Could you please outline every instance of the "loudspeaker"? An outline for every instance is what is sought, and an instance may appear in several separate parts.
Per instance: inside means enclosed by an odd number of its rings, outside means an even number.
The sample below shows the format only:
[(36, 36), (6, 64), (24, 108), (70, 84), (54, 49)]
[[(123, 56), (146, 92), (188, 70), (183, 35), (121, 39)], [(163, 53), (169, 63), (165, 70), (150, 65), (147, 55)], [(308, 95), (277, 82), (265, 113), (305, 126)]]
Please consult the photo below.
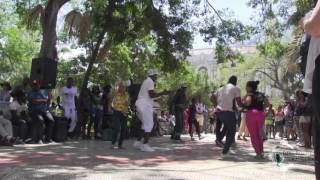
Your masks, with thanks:
[(30, 76), (31, 80), (39, 80), (41, 85), (41, 88), (44, 89), (54, 89), (56, 85), (57, 69), (57, 61), (47, 58), (36, 58), (32, 60), (31, 74)]

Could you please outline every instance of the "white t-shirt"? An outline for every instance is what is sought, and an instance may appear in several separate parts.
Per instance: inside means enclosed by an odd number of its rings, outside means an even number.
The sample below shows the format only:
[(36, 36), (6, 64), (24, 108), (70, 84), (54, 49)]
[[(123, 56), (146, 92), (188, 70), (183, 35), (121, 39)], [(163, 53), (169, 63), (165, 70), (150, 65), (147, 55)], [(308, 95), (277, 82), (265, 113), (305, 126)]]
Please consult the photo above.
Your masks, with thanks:
[(307, 60), (306, 72), (305, 76), (304, 83), (303, 91), (310, 94), (312, 93), (312, 83), (313, 75), (315, 68), (315, 61), (317, 57), (320, 53), (320, 38), (315, 37), (311, 37), (308, 53)]
[(21, 112), (26, 111), (27, 111), (27, 105), (25, 104), (19, 104), (18, 101), (14, 100), (16, 101), (14, 101), (9, 105), (9, 109), (12, 111), (16, 111), (18, 116), (20, 116)]
[(232, 84), (228, 84), (223, 87), (219, 88), (216, 93), (218, 104), (217, 108), (221, 110), (222, 111), (233, 111), (233, 103), (234, 99), (240, 97), (240, 88)]
[(150, 97), (149, 92), (150, 90), (154, 90), (154, 83), (153, 81), (149, 76), (143, 83), (140, 89), (137, 101), (138, 103), (139, 101), (151, 106), (153, 106), (154, 102), (152, 98)]
[(77, 96), (77, 88), (75, 87), (70, 88), (64, 87), (61, 89), (60, 96), (62, 97), (63, 101), (62, 103), (63, 107), (75, 108), (75, 96)]

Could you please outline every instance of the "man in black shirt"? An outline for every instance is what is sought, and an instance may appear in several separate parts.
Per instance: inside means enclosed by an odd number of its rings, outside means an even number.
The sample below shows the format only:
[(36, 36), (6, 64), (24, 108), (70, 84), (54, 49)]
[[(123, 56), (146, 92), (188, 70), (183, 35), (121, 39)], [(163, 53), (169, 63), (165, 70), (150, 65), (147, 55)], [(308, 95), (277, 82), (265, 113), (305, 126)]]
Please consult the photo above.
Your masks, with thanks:
[(186, 94), (187, 87), (183, 86), (179, 89), (178, 89), (174, 98), (174, 110), (175, 114), (176, 122), (174, 129), (173, 135), (172, 135), (171, 139), (181, 141), (181, 137), (180, 137), (183, 132), (183, 130), (185, 126), (185, 120), (184, 111), (186, 107), (187, 103), (187, 99)]

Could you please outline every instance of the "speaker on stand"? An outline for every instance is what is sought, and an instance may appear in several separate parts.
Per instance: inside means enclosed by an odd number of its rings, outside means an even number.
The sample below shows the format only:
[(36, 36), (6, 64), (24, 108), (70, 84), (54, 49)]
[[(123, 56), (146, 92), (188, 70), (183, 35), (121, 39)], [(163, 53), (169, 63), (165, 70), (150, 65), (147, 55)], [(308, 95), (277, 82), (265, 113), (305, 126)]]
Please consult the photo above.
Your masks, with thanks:
[(57, 71), (57, 61), (47, 58), (36, 58), (32, 60), (31, 74), (30, 76), (31, 80), (39, 80), (42, 89), (54, 89), (56, 85)]

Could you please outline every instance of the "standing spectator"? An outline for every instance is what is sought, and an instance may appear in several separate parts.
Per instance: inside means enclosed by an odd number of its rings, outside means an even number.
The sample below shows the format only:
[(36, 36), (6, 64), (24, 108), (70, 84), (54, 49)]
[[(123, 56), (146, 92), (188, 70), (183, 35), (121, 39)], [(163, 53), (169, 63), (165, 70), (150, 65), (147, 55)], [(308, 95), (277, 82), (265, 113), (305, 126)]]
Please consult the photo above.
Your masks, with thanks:
[(300, 105), (301, 100), (304, 99), (304, 95), (302, 94), (303, 92), (299, 90), (299, 91), (296, 92), (296, 99), (294, 103), (295, 104), (294, 109), (294, 116), (293, 118), (294, 122), (294, 126), (295, 132), (296, 132), (299, 139), (298, 146), (303, 146), (304, 142), (303, 139), (302, 132), (299, 121), (302, 115), (302, 107)]
[(22, 139), (22, 140), (26, 140), (27, 136), (28, 126), (29, 123), (30, 125), (30, 120), (28, 116), (27, 110), (28, 108), (26, 104), (26, 100), (25, 93), (21, 91), (15, 93), (15, 97), (14, 100), (9, 106), (11, 112), (11, 116), (12, 124), (18, 126), (19, 128), (19, 130), (18, 137)]
[(11, 98), (11, 86), (9, 82), (4, 82), (0, 84), (0, 86), (3, 88), (0, 91), (0, 110), (2, 111), (4, 118), (9, 119), (11, 119), (11, 115), (10, 113), (9, 106)]
[(127, 131), (127, 116), (129, 112), (129, 97), (128, 93), (127, 93), (123, 82), (118, 83), (118, 88), (114, 96), (112, 103), (112, 107), (114, 111), (113, 114), (113, 121), (114, 129), (112, 141), (112, 148), (116, 148), (115, 144), (117, 140), (119, 132), (120, 132), (120, 136), (118, 142), (118, 148), (120, 149), (124, 149), (123, 145), (123, 141), (126, 135)]
[(246, 112), (246, 121), (248, 129), (250, 134), (252, 146), (254, 147), (256, 154), (256, 158), (260, 159), (264, 157), (263, 138), (261, 134), (262, 131), (265, 123), (265, 115), (264, 113), (265, 107), (269, 106), (269, 103), (267, 99), (264, 94), (257, 91), (259, 81), (249, 81), (246, 86), (247, 94), (244, 103), (246, 107), (247, 111)]
[[(77, 112), (76, 108), (77, 104), (77, 89), (74, 85), (73, 80), (70, 76), (69, 78), (67, 78), (66, 86), (63, 87), (60, 92), (60, 96), (62, 97), (62, 105), (64, 112), (64, 117), (67, 118), (70, 123), (69, 125), (68, 134), (70, 138), (73, 134), (77, 124)], [(58, 96), (58, 104), (60, 104), (60, 99)]]
[(54, 120), (50, 112), (49, 111), (49, 95), (47, 91), (42, 89), (40, 89), (40, 82), (37, 80), (33, 80), (32, 83), (33, 87), (32, 91), (29, 92), (28, 97), (28, 103), (32, 120), (32, 137), (33, 143), (40, 143), (42, 142), (42, 138), (45, 130), (45, 142), (49, 143), (52, 142), (52, 136), (54, 124)]
[(11, 94), (11, 88), (12, 90), (10, 83), (8, 82), (4, 82), (0, 84), (0, 86), (3, 88), (0, 91), (0, 102), (10, 102), (11, 97), (10, 92)]
[(11, 93), (12, 96), (15, 97), (15, 94), (18, 93), (23, 92), (25, 93), (25, 97), (27, 97), (28, 93), (32, 90), (30, 79), (28, 77), (24, 77), (21, 83), (14, 87)]
[(286, 107), (284, 112), (285, 118), (285, 124), (287, 131), (286, 130), (287, 135), (285, 136), (287, 136), (287, 140), (293, 140), (294, 138), (293, 125), (293, 121), (294, 109), (291, 103), (288, 103)]
[(196, 116), (196, 120), (198, 121), (200, 129), (200, 132), (202, 132), (204, 123), (204, 114), (203, 116), (204, 110), (204, 106), (202, 102), (201, 103), (201, 98), (199, 97), (197, 102), (196, 105), (196, 112), (197, 112)]
[(242, 112), (241, 115), (241, 122), (238, 134), (238, 138), (236, 139), (241, 140), (242, 140), (242, 137), (244, 141), (247, 141), (246, 136), (248, 135), (248, 131), (246, 123), (246, 116), (244, 112)]
[(304, 147), (307, 148), (311, 148), (311, 137), (310, 130), (311, 122), (312, 110), (312, 106), (307, 94), (302, 92), (299, 104), (299, 106), (301, 109), (301, 116), (299, 121), (302, 131), (304, 142)]
[(82, 95), (83, 97), (79, 99), (79, 119), (80, 122), (79, 126), (80, 132), (82, 136), (82, 139), (85, 139), (89, 137), (90, 135), (90, 131), (89, 129), (87, 134), (86, 129), (86, 128), (88, 121), (88, 120), (90, 117), (90, 113), (92, 108), (91, 103), (91, 93), (89, 89), (87, 88), (85, 88), (82, 93)]
[[(103, 129), (110, 125), (112, 121), (113, 116), (112, 101), (112, 86), (110, 85), (106, 85), (103, 89), (102, 101), (103, 105), (103, 113), (102, 122), (102, 126), (101, 128)], [(125, 86), (124, 82), (123, 81), (123, 86)]]
[(181, 141), (181, 135), (183, 132), (185, 125), (185, 120), (184, 111), (186, 107), (187, 103), (187, 99), (186, 94), (187, 87), (183, 86), (178, 90), (177, 90), (176, 94), (174, 98), (174, 105), (175, 119), (176, 121), (173, 134), (171, 138), (171, 139)]
[[(234, 100), (236, 100), (237, 104), (242, 107), (242, 104), (240, 96), (240, 88), (237, 87), (237, 77), (235, 76), (231, 76), (227, 84), (224, 86), (218, 89), (216, 93), (212, 98), (214, 102), (217, 102), (217, 111), (216, 116), (217, 114), (216, 139), (216, 143), (219, 145), (223, 145), (222, 140), (224, 136), (225, 131), (226, 133), (226, 143), (222, 152), (225, 156), (228, 153), (231, 146), (234, 143), (235, 139), (236, 127), (237, 121), (233, 106), (234, 104)], [(224, 131), (221, 131), (221, 128), (223, 122), (224, 127)]]
[(151, 68), (148, 72), (148, 77), (144, 81), (140, 89), (137, 101), (136, 102), (136, 107), (138, 114), (138, 116), (142, 123), (142, 128), (144, 131), (144, 140), (142, 144), (141, 141), (142, 138), (140, 133), (140, 135), (137, 139), (133, 146), (136, 148), (140, 148), (141, 151), (150, 152), (154, 152), (154, 149), (148, 144), (154, 124), (153, 116), (153, 110), (154, 102), (153, 98), (159, 97), (166, 94), (171, 93), (168, 91), (164, 91), (160, 93), (156, 92), (155, 89), (155, 82), (157, 79), (157, 74), (156, 70), (152, 69)]
[(196, 118), (197, 111), (196, 106), (196, 99), (194, 98), (192, 98), (192, 101), (190, 106), (189, 107), (189, 117), (188, 121), (189, 127), (189, 133), (192, 141), (194, 140), (193, 135), (193, 125), (195, 125), (197, 136), (198, 134), (199, 140), (201, 139), (200, 128), (199, 123)]
[(91, 111), (90, 120), (88, 127), (88, 133), (87, 131), (88, 139), (92, 138), (91, 137), (91, 129), (93, 123), (94, 125), (94, 135), (95, 139), (100, 139), (102, 138), (101, 131), (102, 126), (103, 110), (103, 104), (101, 91), (99, 86), (93, 86), (92, 88), (91, 99), (92, 107)]
[(283, 130), (284, 120), (284, 115), (283, 108), (280, 104), (278, 107), (278, 108), (275, 113), (275, 137), (276, 135), (279, 131), (279, 138), (280, 136), (282, 140), (283, 137), (284, 129)]
[(206, 105), (203, 105), (203, 120), (204, 118), (203, 126), (203, 130), (206, 135), (208, 133), (209, 121), (209, 111)]
[(266, 132), (268, 136), (269, 139), (270, 137), (271, 139), (272, 135), (275, 140), (275, 135), (273, 127), (274, 121), (275, 113), (273, 109), (273, 105), (271, 103), (270, 105), (267, 109), (266, 114), (266, 118), (265, 122), (266, 128)]

